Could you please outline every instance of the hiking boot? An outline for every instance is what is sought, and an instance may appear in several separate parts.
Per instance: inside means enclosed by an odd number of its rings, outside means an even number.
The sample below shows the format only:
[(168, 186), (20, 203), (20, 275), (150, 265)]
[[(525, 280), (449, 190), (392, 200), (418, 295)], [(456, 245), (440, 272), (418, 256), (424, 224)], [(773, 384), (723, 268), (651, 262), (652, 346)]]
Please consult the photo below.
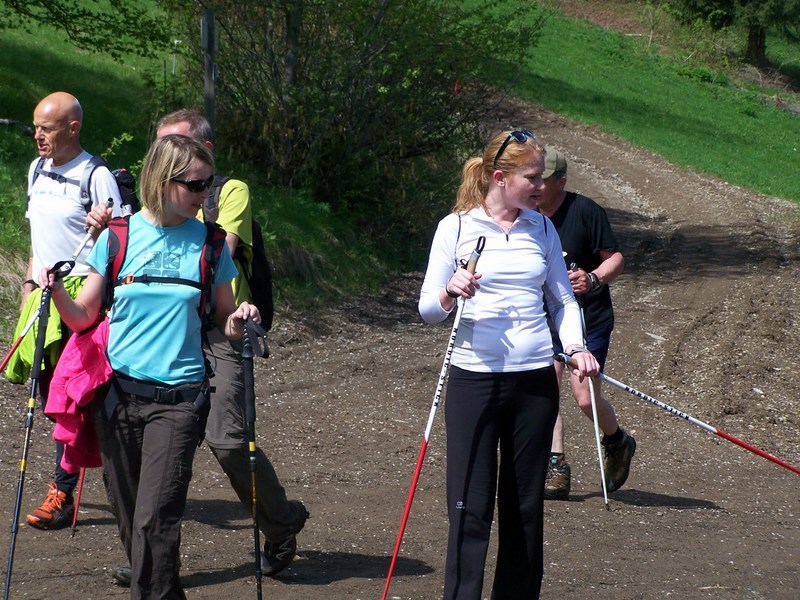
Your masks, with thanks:
[(26, 516), (26, 520), (29, 526), (44, 530), (53, 530), (65, 528), (71, 525), (74, 514), (74, 504), (72, 495), (59, 490), (55, 483), (51, 483), (45, 499), (41, 506), (34, 510)]
[(297, 544), (296, 541), (296, 536), (303, 528), (307, 519), (310, 515), (303, 504), (297, 500), (293, 500), (289, 502), (299, 507), (300, 511), (300, 520), (296, 530), (293, 534), (281, 542), (276, 544), (270, 543), (268, 540), (265, 544), (261, 559), (262, 574), (269, 577), (273, 577), (286, 568), (293, 560), (296, 555)]
[(131, 587), (132, 571), (131, 567), (125, 566), (117, 566), (112, 574), (112, 578), (119, 586), (124, 587)]
[(544, 498), (548, 500), (568, 500), (571, 486), (571, 468), (565, 459), (563, 455), (559, 456), (551, 456), (548, 468), (544, 489)]
[(624, 484), (628, 477), (630, 469), (631, 461), (636, 449), (636, 443), (634, 438), (622, 429), (622, 439), (614, 444), (607, 444), (603, 441), (604, 467), (607, 491), (612, 492), (618, 490)]

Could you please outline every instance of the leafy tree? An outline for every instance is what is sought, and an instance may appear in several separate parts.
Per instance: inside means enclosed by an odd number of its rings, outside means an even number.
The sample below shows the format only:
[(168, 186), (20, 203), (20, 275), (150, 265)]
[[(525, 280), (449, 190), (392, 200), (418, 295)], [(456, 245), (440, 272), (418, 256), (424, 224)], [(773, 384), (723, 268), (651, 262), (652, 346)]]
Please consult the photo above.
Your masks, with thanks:
[(119, 60), (124, 53), (130, 52), (143, 56), (154, 56), (168, 46), (168, 26), (163, 14), (154, 10), (153, 3), (128, 0), (84, 0), (80, 2), (73, 0), (0, 0), (0, 30), (7, 28), (25, 28), (30, 21), (46, 24), (62, 29), (76, 46), (91, 51), (106, 53)]
[[(204, 10), (213, 9), (220, 32), (217, 90), (217, 122), (224, 148), (262, 168), (274, 183), (311, 189), (316, 199), (330, 203), (340, 214), (359, 215), (373, 222), (385, 208), (393, 217), (380, 223), (383, 232), (412, 216), (408, 207), (413, 195), (431, 207), (425, 189), (431, 180), (425, 176), (444, 156), (455, 157), (465, 148), (476, 148), (476, 125), (495, 100), (498, 92), (481, 84), (487, 69), (502, 65), (520, 66), (533, 47), (546, 14), (538, 4), (513, 0), (450, 1), (434, 0), (217, 0), (165, 0), (164, 4), (194, 29)], [(447, 201), (452, 201), (452, 183), (449, 179)], [(190, 44), (197, 44), (197, 35), (189, 35)], [(203, 60), (196, 48), (189, 54)]]
[(800, 0), (672, 0), (672, 4), (678, 11), (678, 15), (683, 21), (688, 22), (701, 18), (716, 30), (735, 25), (741, 25), (748, 35), (744, 55), (746, 60), (753, 65), (762, 66), (766, 64), (766, 47), (767, 31), (771, 27), (792, 38), (797, 39), (800, 25)]

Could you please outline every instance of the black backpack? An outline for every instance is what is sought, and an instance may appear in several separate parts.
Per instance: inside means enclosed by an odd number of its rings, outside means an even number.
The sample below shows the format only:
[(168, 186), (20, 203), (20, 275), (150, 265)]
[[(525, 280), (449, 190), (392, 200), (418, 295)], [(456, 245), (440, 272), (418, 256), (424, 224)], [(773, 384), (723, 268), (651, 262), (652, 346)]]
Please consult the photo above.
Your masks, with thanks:
[[(271, 328), (274, 315), (274, 309), (272, 275), (272, 268), (264, 246), (262, 229), (257, 220), (252, 218), (252, 262), (248, 264), (245, 258), (242, 244), (237, 247), (233, 257), (244, 269), (243, 275), (247, 282), (250, 289), (252, 303), (258, 307), (262, 320), (261, 325), (266, 332)], [(220, 191), (230, 177), (216, 175), (209, 191), (209, 196), (203, 208), (204, 218), (214, 221), (218, 218)]]
[(79, 187), (81, 200), (87, 213), (91, 211), (93, 203), (90, 184), (92, 175), (96, 169), (101, 166), (109, 169), (117, 184), (123, 207), (127, 206), (130, 213), (136, 212), (141, 208), (136, 192), (136, 181), (130, 172), (124, 168), (111, 170), (103, 158), (93, 155), (86, 165), (79, 181), (69, 179), (61, 175), (44, 169), (45, 156), (40, 158), (35, 168), (31, 183), (31, 187), (40, 174), (62, 183), (69, 183)]

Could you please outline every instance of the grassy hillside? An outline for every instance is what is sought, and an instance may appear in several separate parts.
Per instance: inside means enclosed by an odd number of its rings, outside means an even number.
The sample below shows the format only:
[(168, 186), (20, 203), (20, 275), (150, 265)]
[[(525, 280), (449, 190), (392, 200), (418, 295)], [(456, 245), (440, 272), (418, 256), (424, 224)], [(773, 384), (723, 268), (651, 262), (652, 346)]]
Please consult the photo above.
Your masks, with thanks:
[[(789, 165), (796, 165), (800, 156), (800, 99), (788, 89), (762, 84), (769, 78), (741, 77), (743, 67), (732, 62), (700, 63), (693, 59), (690, 48), (678, 47), (669, 48), (647, 43), (648, 37), (616, 32), (577, 18), (554, 16), (549, 22), (531, 60), (511, 84), (515, 94), (578, 121), (598, 125), (603, 129), (664, 156), (676, 164), (717, 176), (732, 183), (767, 194), (800, 201), (800, 174)], [(800, 64), (800, 48), (772, 38), (777, 49), (775, 61), (782, 61), (787, 73)], [(610, 11), (604, 3), (596, 2), (599, 11)], [(614, 2), (631, 7), (644, 3)]]

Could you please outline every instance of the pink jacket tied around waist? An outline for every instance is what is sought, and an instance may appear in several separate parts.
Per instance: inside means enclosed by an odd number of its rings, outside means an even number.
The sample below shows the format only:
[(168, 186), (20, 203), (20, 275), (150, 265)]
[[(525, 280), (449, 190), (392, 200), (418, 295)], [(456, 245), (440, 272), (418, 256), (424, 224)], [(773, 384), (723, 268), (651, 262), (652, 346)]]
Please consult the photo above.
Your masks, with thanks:
[(97, 390), (111, 379), (112, 371), (106, 353), (108, 338), (108, 319), (103, 319), (98, 325), (82, 333), (73, 333), (65, 346), (57, 365), (50, 385), (45, 414), (55, 420), (53, 439), (63, 443), (65, 447), (61, 465), (67, 472), (76, 472), (83, 468), (100, 467), (102, 463), (98, 443), (93, 424), (91, 406)]

